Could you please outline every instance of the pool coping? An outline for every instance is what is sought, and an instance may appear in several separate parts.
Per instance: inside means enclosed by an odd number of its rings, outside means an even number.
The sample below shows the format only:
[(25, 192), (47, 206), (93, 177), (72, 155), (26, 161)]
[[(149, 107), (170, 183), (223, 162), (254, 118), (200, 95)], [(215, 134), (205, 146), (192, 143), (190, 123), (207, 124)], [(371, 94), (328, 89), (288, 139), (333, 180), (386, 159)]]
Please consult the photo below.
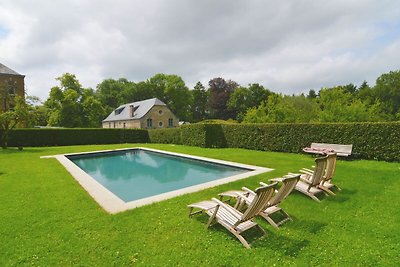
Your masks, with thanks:
[[(132, 147), (130, 148), (126, 148), (107, 150), (85, 152), (62, 154), (51, 156), (44, 156), (40, 158), (56, 158), (74, 178), (105, 211), (112, 214), (121, 212), (157, 202), (186, 194), (195, 192), (220, 185), (239, 180), (267, 172), (271, 171), (274, 169), (251, 165), (203, 157), (167, 151), (141, 147)], [(125, 202), (98, 182), (72, 162), (67, 156), (83, 154), (99, 153), (104, 152), (113, 152), (121, 150), (129, 150), (132, 149), (138, 149), (170, 155), (220, 164), (247, 169), (251, 171), (200, 184), (187, 187), (156, 195), (128, 202)]]

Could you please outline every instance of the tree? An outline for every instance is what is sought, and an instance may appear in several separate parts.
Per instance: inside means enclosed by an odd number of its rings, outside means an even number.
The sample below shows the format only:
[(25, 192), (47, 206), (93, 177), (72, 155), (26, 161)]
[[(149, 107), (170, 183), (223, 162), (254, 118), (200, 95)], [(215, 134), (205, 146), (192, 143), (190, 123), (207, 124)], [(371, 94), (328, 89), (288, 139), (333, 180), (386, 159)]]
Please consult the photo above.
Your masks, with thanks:
[(268, 97), (272, 93), (259, 84), (255, 83), (256, 84), (249, 84), (249, 88), (241, 87), (237, 88), (230, 96), (227, 106), (230, 111), (234, 114), (236, 114), (236, 119), (240, 122), (242, 121), (244, 116), (246, 112), (249, 108), (258, 107), (263, 101), (268, 102)]
[(212, 118), (225, 119), (234, 118), (234, 112), (228, 111), (227, 106), (228, 101), (230, 96), (239, 85), (235, 82), (230, 80), (226, 81), (222, 78), (215, 78), (209, 81), (209, 94), (210, 92), (208, 104)]
[(382, 103), (385, 113), (392, 115), (394, 117), (399, 113), (400, 103), (400, 71), (391, 71), (391, 72), (384, 74), (377, 78), (375, 87), (374, 88), (374, 92), (377, 99)]
[(208, 93), (205, 88), (200, 81), (195, 85), (193, 90), (191, 90), (192, 97), (192, 101), (191, 110), (193, 120), (196, 122), (206, 119), (207, 115), (207, 109)]
[(245, 114), (248, 109), (252, 107), (251, 102), (251, 91), (248, 89), (244, 87), (239, 87), (231, 94), (227, 104), (227, 109), (233, 113), (231, 114), (235, 114), (236, 119), (240, 122), (242, 121)]
[(324, 89), (320, 90), (319, 105), (320, 103), (321, 111), (319, 114), (319, 120), (322, 122), (350, 122), (373, 121), (377, 121), (382, 120), (383, 116), (379, 111), (379, 104), (376, 104), (373, 109), (369, 109), (367, 104), (363, 102), (359, 99), (355, 99), (343, 86), (339, 86), (334, 88), (328, 89)]
[(106, 79), (96, 86), (97, 89), (96, 94), (96, 98), (98, 98), (100, 102), (104, 107), (107, 113), (109, 113), (122, 104), (127, 103), (124, 97), (133, 98), (131, 90), (127, 89), (129, 82), (125, 79), (120, 79), (116, 80), (112, 79)]
[(0, 141), (2, 148), (7, 148), (8, 144), (9, 134), (19, 123), (21, 127), (28, 117), (28, 111), (27, 106), (23, 97), (19, 96), (15, 96), (11, 98), (15, 105), (10, 109), (6, 111), (0, 111), (0, 128), (1, 132)]
[(157, 74), (149, 79), (148, 82), (153, 93), (153, 97), (157, 97), (167, 104), (167, 105), (178, 118), (182, 120), (190, 120), (190, 107), (192, 102), (191, 95), (182, 78), (176, 75)]
[(79, 82), (73, 74), (67, 73), (55, 79), (60, 82), (60, 85), (52, 88), (49, 96), (44, 105), (47, 109), (49, 118), (48, 125), (66, 127), (98, 127), (101, 121), (105, 116), (107, 111), (92, 89), (82, 87)]
[(315, 91), (316, 90), (310, 89), (308, 94), (307, 97), (307, 98), (312, 99), (318, 98), (317, 97), (317, 95)]

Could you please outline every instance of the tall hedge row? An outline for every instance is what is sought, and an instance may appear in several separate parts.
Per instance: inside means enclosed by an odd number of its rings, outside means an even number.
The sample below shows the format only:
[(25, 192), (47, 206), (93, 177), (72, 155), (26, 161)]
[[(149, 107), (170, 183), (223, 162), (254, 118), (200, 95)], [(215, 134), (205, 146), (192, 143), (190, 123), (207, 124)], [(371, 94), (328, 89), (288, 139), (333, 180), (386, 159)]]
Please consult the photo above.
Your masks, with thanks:
[[(381, 123), (354, 123), (298, 124), (226, 124), (222, 125), (214, 124), (199, 124), (184, 126), (180, 127), (180, 135), (175, 128), (173, 133), (174, 137), (178, 141), (173, 143), (179, 144), (204, 147), (218, 147), (243, 148), (255, 150), (280, 151), (283, 152), (301, 152), (303, 148), (309, 146), (313, 142), (343, 144), (353, 144), (353, 158), (374, 159), (390, 161), (400, 161), (400, 122), (383, 122)], [(150, 141), (155, 143), (160, 141), (150, 137)], [(164, 134), (171, 130), (166, 128)]]
[(294, 124), (201, 124), (185, 125), (179, 128), (153, 130), (127, 129), (18, 129), (10, 132), (9, 146), (50, 146), (123, 143), (169, 143), (193, 146), (222, 148), (226, 147), (285, 152), (301, 152), (304, 147), (309, 146), (312, 142), (346, 144), (353, 144), (353, 157), (367, 159), (374, 159), (390, 161), (400, 161), (400, 122), (383, 122), (376, 123)]
[(152, 143), (176, 144), (182, 144), (181, 129), (179, 128), (166, 128), (164, 129), (153, 129), (148, 131), (149, 137)]
[(55, 146), (76, 145), (99, 144), (128, 143), (144, 143), (149, 142), (148, 130), (132, 129), (79, 129), (75, 128), (73, 129), (17, 129), (10, 132), (9, 137), (8, 146), (35, 146)]

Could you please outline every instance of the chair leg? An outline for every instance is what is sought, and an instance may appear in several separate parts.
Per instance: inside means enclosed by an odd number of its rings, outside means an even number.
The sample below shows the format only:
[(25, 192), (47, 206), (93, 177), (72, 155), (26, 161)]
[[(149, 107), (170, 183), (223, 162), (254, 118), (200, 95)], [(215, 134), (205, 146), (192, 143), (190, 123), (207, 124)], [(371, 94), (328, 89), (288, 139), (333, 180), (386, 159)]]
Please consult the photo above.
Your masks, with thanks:
[(240, 240), (239, 241), (247, 248), (250, 249), (250, 245), (241, 234), (234, 229), (233, 228), (229, 228), (231, 229), (227, 229), (234, 235), (235, 235), (236, 238)]
[(275, 222), (270, 215), (272, 215), (273, 214), (268, 214), (264, 212), (260, 213), (261, 216), (269, 223), (274, 227), (277, 229), (279, 229), (279, 226), (285, 222), (293, 219), (282, 209), (280, 209), (279, 212), (284, 215), (285, 218), (278, 222)]
[(335, 193), (328, 188), (324, 187), (320, 188), (325, 191), (324, 192), (328, 193), (328, 194), (333, 196), (336, 195)]
[(307, 195), (314, 200), (318, 202), (321, 202), (316, 196), (308, 192)]

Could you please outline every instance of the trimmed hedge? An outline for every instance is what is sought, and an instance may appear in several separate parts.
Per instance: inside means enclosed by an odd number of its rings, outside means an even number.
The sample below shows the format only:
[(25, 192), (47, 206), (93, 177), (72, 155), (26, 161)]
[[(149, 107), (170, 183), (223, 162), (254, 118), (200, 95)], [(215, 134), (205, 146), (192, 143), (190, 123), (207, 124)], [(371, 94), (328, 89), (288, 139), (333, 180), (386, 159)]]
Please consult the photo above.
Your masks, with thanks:
[(181, 130), (180, 128), (166, 128), (164, 129), (152, 129), (148, 131), (149, 137), (152, 143), (156, 143), (175, 144), (180, 144), (182, 143)]
[(60, 128), (58, 129), (16, 129), (10, 132), (9, 137), (8, 146), (12, 147), (29, 146), (37, 147), (40, 146), (55, 146), (78, 145), (101, 144), (130, 143), (144, 143), (149, 142), (148, 130), (138, 129), (87, 129), (83, 128), (81, 129), (77, 128), (65, 129)]
[[(345, 144), (353, 144), (353, 153), (352, 158), (375, 159), (389, 161), (400, 161), (400, 122), (384, 122), (380, 123), (332, 123), (310, 124), (226, 124), (222, 125), (214, 124), (202, 124), (184, 125), (180, 129), (182, 139), (178, 140), (179, 134), (176, 129), (165, 129), (164, 135), (169, 131), (174, 130), (173, 135), (176, 140), (175, 144), (179, 144), (204, 147), (216, 147), (243, 148), (247, 149), (299, 153), (305, 147), (310, 146), (311, 142)], [(158, 140), (150, 137), (150, 142), (159, 142)]]
[(380, 123), (335, 123), (313, 124), (201, 124), (184, 125), (180, 128), (159, 129), (155, 130), (131, 129), (17, 129), (10, 132), (9, 146), (51, 146), (126, 143), (169, 143), (193, 146), (221, 148), (227, 147), (232, 148), (242, 148), (256, 150), (276, 151), (297, 153), (302, 151), (302, 148), (309, 146), (312, 142), (344, 144), (353, 144), (353, 158), (373, 159), (391, 161), (400, 161), (400, 122), (384, 122)]

